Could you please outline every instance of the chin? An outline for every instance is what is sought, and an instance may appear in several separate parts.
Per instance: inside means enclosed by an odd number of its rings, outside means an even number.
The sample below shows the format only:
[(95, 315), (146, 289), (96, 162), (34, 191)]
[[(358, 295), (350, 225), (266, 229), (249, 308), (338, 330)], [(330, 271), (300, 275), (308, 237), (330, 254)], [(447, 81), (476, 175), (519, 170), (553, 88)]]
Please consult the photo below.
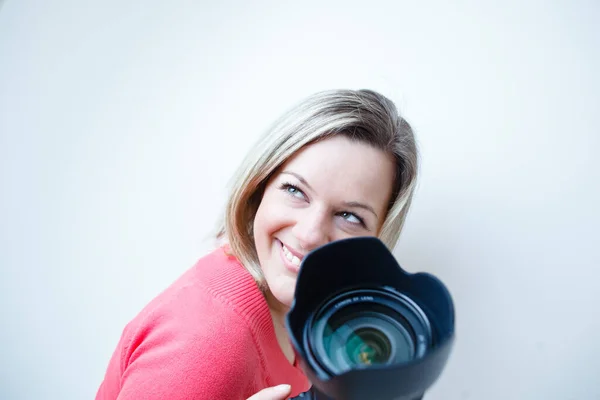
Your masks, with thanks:
[(294, 299), (294, 295), (295, 281), (293, 283), (289, 282), (269, 284), (269, 289), (274, 299), (279, 303), (289, 309), (292, 304)]
[(272, 241), (271, 252), (264, 262), (261, 263), (264, 277), (272, 298), (277, 303), (272, 305), (278, 307), (283, 306), (289, 310), (293, 302), (297, 277), (297, 272), (291, 268), (282, 260), (281, 251), (281, 242), (276, 239)]

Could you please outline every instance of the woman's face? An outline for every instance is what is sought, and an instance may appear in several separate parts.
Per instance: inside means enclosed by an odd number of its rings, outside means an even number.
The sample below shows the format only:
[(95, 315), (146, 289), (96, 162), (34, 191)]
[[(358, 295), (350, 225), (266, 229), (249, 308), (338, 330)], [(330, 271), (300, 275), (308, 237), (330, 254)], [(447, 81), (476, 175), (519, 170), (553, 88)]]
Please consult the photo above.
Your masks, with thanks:
[(254, 234), (257, 253), (262, 270), (274, 301), (287, 308), (291, 307), (300, 262), (308, 252), (331, 241), (358, 236), (376, 236), (384, 220), (392, 190), (395, 164), (391, 156), (366, 144), (350, 140), (342, 136), (335, 136), (305, 147), (286, 162), (268, 182), (254, 221)]

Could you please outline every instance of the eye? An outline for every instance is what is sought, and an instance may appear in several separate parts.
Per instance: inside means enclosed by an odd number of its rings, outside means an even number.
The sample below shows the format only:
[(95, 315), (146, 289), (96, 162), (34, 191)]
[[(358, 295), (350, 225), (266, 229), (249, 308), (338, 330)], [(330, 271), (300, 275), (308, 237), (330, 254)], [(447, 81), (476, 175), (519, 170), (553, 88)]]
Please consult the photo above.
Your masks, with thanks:
[(306, 197), (304, 193), (296, 186), (289, 183), (283, 183), (279, 188), (292, 196), (300, 199), (304, 199)]
[(355, 214), (353, 213), (344, 211), (338, 214), (347, 221), (353, 224), (358, 224), (364, 226), (365, 226), (364, 220)]

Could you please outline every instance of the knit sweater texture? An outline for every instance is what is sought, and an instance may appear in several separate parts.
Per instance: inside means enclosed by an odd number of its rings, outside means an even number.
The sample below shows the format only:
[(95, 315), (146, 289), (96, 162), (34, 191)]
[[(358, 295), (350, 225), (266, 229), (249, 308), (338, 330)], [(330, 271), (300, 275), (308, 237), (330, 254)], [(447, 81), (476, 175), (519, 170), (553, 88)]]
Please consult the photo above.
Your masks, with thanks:
[(228, 255), (222, 247), (202, 257), (197, 263), (147, 305), (124, 329), (96, 395), (96, 400), (151, 400), (246, 399), (262, 389), (284, 383), (291, 384), (293, 397), (309, 389), (310, 383), (298, 365), (292, 365), (283, 354), (276, 337), (270, 312), (264, 296), (249, 273), (236, 258)]

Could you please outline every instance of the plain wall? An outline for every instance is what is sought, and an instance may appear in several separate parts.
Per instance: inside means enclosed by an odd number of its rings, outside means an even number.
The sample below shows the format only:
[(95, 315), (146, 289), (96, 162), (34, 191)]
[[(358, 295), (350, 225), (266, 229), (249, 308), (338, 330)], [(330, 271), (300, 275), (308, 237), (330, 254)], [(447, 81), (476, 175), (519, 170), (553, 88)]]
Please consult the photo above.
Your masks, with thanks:
[(598, 115), (600, 99), (600, 5), (593, 1), (413, 2), (381, 1), (287, 2), (115, 1), (5, 1), (0, 4), (0, 321), (0, 399), (92, 399), (124, 326), (142, 307), (196, 261), (212, 246), (209, 236), (224, 199), (227, 181), (252, 142), (286, 109), (308, 94), (328, 88), (373, 88), (392, 98), (416, 131), (421, 153), (420, 184), (396, 254), (405, 269), (435, 273), (447, 284), (455, 298), (457, 313), (457, 342), (445, 372), (425, 398), (429, 400), (600, 399), (600, 322), (599, 191), (600, 176)]

